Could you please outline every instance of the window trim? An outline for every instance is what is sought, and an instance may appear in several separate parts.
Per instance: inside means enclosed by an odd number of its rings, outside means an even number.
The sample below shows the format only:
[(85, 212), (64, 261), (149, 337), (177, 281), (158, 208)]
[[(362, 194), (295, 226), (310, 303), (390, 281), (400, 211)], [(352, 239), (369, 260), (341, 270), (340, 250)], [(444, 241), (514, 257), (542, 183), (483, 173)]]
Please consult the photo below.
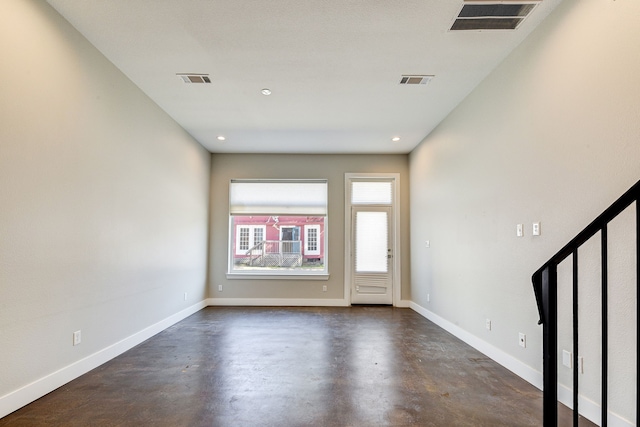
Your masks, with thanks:
[[(226, 277), (227, 279), (272, 280), (309, 280), (313, 281), (318, 280), (327, 280), (330, 278), (327, 248), (329, 247), (327, 240), (329, 223), (328, 225), (329, 198), (328, 196), (329, 186), (328, 179), (231, 179), (228, 188), (231, 192), (231, 184), (245, 182), (250, 183), (324, 183), (326, 194), (324, 210), (324, 215), (314, 214), (306, 214), (312, 216), (324, 217), (323, 227), (318, 224), (312, 224), (318, 228), (318, 256), (321, 252), (321, 248), (324, 248), (323, 264), (324, 266), (323, 270), (314, 271), (278, 270), (271, 271), (265, 270), (243, 271), (234, 269), (234, 259), (235, 255), (241, 255), (235, 247), (237, 237), (233, 219), (234, 215), (230, 204), (228, 208), (229, 221), (228, 232), (229, 239), (227, 252), (228, 258)], [(301, 237), (305, 237), (303, 244), (304, 249), (306, 244), (306, 226), (300, 228)], [(287, 213), (276, 212), (268, 213), (264, 212), (263, 215), (287, 215)], [(235, 216), (257, 215), (257, 213), (241, 213), (237, 212)], [(263, 232), (266, 239), (266, 225)], [(319, 232), (322, 227), (324, 232)], [(249, 238), (254, 238), (252, 233)]]
[[(392, 204), (370, 205), (368, 206), (392, 206), (392, 226), (394, 229), (394, 240), (392, 246), (394, 255), (393, 260), (394, 277), (393, 277), (392, 306), (405, 306), (406, 302), (402, 300), (401, 289), (402, 285), (401, 276), (401, 262), (403, 254), (401, 252), (400, 203), (400, 192), (401, 186), (399, 173), (344, 173), (344, 190), (345, 216), (344, 220), (345, 232), (345, 236), (351, 236), (352, 231), (351, 222), (351, 206), (358, 206), (351, 203), (351, 183), (355, 181), (374, 181), (378, 180), (383, 181), (389, 180), (393, 182), (392, 192)], [(352, 283), (350, 262), (351, 250), (351, 238), (345, 238), (344, 245), (345, 249), (344, 290), (344, 299), (351, 304), (351, 289)]]

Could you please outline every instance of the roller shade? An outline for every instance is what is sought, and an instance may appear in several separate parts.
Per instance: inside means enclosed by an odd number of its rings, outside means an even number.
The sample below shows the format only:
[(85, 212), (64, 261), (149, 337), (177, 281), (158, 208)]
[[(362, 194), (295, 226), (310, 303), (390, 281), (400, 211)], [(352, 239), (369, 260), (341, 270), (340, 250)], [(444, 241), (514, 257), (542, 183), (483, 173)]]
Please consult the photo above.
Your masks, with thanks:
[(280, 181), (232, 180), (230, 184), (230, 215), (302, 215), (325, 216), (327, 212), (327, 180)]
[(353, 181), (351, 191), (351, 203), (355, 205), (364, 204), (391, 204), (393, 199), (392, 191), (393, 187), (391, 181)]

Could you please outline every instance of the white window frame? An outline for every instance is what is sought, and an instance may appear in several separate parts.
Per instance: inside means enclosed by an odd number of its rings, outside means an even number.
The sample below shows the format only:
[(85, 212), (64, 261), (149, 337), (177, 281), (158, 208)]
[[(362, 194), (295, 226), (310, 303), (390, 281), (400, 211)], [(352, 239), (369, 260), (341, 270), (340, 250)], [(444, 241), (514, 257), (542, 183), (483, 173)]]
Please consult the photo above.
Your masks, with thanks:
[[(242, 209), (254, 209), (245, 203), (236, 213), (232, 212), (231, 201), (229, 208), (229, 225), (228, 268), (226, 277), (230, 279), (297, 280), (329, 280), (329, 270), (327, 249), (328, 245), (326, 240), (328, 235), (328, 194), (323, 205), (315, 205), (303, 204), (303, 209), (312, 209), (307, 212), (295, 212), (295, 205), (293, 212), (289, 211), (292, 207), (287, 205), (284, 212), (269, 211), (261, 212), (243, 212)], [(276, 269), (272, 270), (263, 269), (252, 271), (242, 271), (234, 269), (234, 257), (245, 253), (233, 247), (239, 240), (240, 227), (257, 227), (253, 225), (234, 226), (233, 216), (245, 216), (254, 214), (268, 216), (291, 215), (324, 216), (324, 232), (320, 234), (320, 224), (314, 224), (318, 229), (318, 255), (320, 255), (322, 246), (324, 250), (323, 261), (324, 268), (320, 270), (310, 269), (280, 270)], [(246, 180), (231, 180), (229, 188), (235, 183), (282, 183), (286, 184), (303, 183), (323, 183), (328, 193), (328, 179), (296, 179), (292, 180), (254, 179)], [(251, 197), (247, 199), (244, 192), (242, 202), (251, 202)], [(254, 236), (250, 231), (250, 244)], [(263, 233), (266, 238), (266, 227)], [(325, 240), (320, 242), (320, 238)]]
[[(355, 181), (373, 181), (377, 180), (388, 181), (392, 181), (392, 226), (394, 229), (394, 240), (390, 242), (392, 249), (394, 255), (392, 259), (393, 265), (393, 283), (392, 302), (393, 306), (397, 306), (408, 307), (407, 303), (401, 300), (401, 247), (400, 240), (401, 236), (400, 229), (400, 174), (396, 173), (345, 173), (345, 236), (351, 236), (352, 231), (351, 222), (351, 183)], [(345, 268), (344, 286), (344, 299), (350, 303), (351, 299), (351, 287), (352, 281), (350, 268)], [(345, 238), (345, 266), (351, 265), (351, 256), (352, 250), (350, 238)]]
[[(321, 253), (320, 225), (316, 224), (311, 225), (305, 225), (304, 230), (304, 247), (305, 255), (320, 255)], [(309, 243), (310, 239), (309, 233), (312, 229), (316, 231), (316, 240), (315, 238), (316, 249), (312, 251), (309, 247)]]
[[(262, 231), (263, 241), (266, 234), (266, 225), (258, 225), (242, 224), (240, 225), (235, 225), (236, 229), (235, 239), (236, 245), (235, 251), (235, 255), (244, 255), (250, 249), (258, 243), (255, 240), (255, 229), (261, 229)], [(240, 249), (240, 236), (242, 228), (249, 229), (248, 249)]]

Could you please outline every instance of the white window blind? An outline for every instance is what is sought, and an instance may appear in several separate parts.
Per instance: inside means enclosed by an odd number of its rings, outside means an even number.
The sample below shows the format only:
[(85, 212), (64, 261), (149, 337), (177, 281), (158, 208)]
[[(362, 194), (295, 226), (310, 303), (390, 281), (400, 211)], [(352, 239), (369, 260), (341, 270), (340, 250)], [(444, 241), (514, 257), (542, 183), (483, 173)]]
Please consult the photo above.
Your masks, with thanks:
[(351, 203), (355, 205), (364, 204), (374, 204), (378, 205), (383, 204), (392, 204), (392, 181), (353, 181), (351, 191)]
[(264, 180), (257, 181), (241, 180), (232, 180), (230, 186), (230, 215), (303, 215), (326, 216), (327, 212), (327, 180), (276, 181)]

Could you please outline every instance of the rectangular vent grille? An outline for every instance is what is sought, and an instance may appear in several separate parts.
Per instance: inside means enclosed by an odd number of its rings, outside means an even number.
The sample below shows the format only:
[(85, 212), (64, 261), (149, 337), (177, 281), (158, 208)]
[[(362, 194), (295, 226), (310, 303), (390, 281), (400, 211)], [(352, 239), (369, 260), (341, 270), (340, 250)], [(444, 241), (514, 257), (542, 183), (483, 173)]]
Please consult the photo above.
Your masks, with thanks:
[(177, 74), (178, 77), (185, 83), (211, 83), (211, 81), (208, 74)]
[(433, 79), (434, 75), (402, 75), (399, 84), (402, 85), (425, 85), (429, 83)]
[(463, 5), (451, 28), (452, 31), (469, 30), (515, 30), (521, 23), (533, 10), (540, 1), (503, 1), (499, 2), (493, 1), (480, 1), (468, 0)]

